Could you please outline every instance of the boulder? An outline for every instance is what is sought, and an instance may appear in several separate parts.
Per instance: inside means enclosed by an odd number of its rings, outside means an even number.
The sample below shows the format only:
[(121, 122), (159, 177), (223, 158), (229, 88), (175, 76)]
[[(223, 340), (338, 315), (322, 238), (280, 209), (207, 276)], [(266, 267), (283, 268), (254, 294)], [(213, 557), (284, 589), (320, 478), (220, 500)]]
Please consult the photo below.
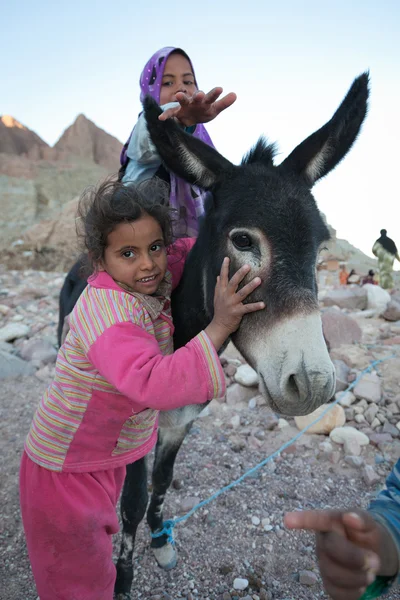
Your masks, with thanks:
[(351, 287), (329, 290), (324, 297), (322, 301), (323, 301), (324, 306), (337, 306), (340, 308), (355, 310), (363, 310), (367, 308), (368, 304), (368, 293), (364, 286), (362, 287)]
[(400, 320), (400, 301), (399, 301), (392, 299), (388, 304), (385, 310), (381, 315), (385, 320), (390, 321), (396, 321)]
[[(337, 404), (332, 407), (322, 418), (322, 419), (309, 428), (306, 433), (313, 434), (328, 434), (336, 428), (341, 427), (345, 424), (346, 420), (344, 409)], [(295, 423), (299, 430), (302, 430), (319, 417), (329, 406), (328, 404), (323, 404), (314, 412), (304, 416), (295, 417)]]
[(391, 297), (388, 291), (383, 289), (379, 285), (369, 284), (365, 284), (362, 289), (364, 289), (367, 293), (367, 310), (374, 310), (377, 316), (383, 313), (386, 309), (391, 300)]
[(344, 314), (337, 309), (333, 308), (322, 311), (322, 321), (323, 333), (329, 350), (342, 346), (360, 342), (362, 337), (362, 331), (357, 322), (348, 315)]

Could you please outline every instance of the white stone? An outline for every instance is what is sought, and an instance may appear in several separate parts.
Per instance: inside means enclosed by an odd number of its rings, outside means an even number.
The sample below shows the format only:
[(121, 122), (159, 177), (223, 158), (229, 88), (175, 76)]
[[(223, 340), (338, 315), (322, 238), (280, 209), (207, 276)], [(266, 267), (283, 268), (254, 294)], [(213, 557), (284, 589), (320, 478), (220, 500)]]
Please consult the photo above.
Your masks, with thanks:
[(248, 587), (249, 583), (249, 582), (247, 579), (243, 578), (235, 578), (233, 584), (233, 588), (236, 590), (244, 590)]
[(265, 527), (270, 525), (270, 518), (266, 517), (262, 519), (261, 523), (264, 528), (265, 528)]
[(249, 409), (255, 409), (257, 406), (257, 398), (259, 397), (254, 397), (250, 399), (248, 405)]
[(369, 445), (369, 438), (365, 434), (350, 426), (345, 426), (334, 429), (330, 434), (330, 439), (334, 442), (338, 444), (344, 444), (345, 440), (356, 439), (360, 446)]
[(366, 284), (362, 287), (367, 291), (368, 304), (367, 305), (368, 310), (374, 310), (376, 316), (378, 316), (385, 311), (388, 305), (392, 298), (388, 291), (382, 288), (378, 285), (370, 284)]
[(283, 418), (279, 418), (277, 426), (278, 429), (282, 429), (286, 427), (289, 427), (289, 424), (287, 420)]
[(255, 516), (252, 516), (251, 519), (253, 525), (258, 526), (260, 523), (261, 522), (259, 517)]
[(0, 329), (0, 341), (9, 341), (27, 336), (30, 330), (28, 326), (24, 324), (20, 323), (10, 323)]
[(379, 419), (375, 418), (372, 422), (371, 424), (371, 428), (374, 429), (375, 429), (380, 426), (381, 426), (381, 421), (380, 423)]
[(242, 364), (244, 365), (239, 366), (234, 376), (234, 380), (238, 383), (246, 387), (251, 387), (258, 386), (259, 380), (258, 375), (253, 368), (246, 364)]
[(343, 407), (347, 408), (349, 407), (355, 402), (356, 398), (352, 392), (350, 391), (346, 391), (348, 392), (337, 392), (339, 393), (335, 394), (335, 397), (336, 401), (339, 397), (339, 404)]
[(358, 424), (365, 423), (366, 423), (366, 420), (363, 414), (356, 414), (354, 418), (354, 419)]
[[(329, 434), (334, 428), (341, 427), (345, 424), (346, 420), (344, 409), (338, 405), (334, 405), (320, 420), (309, 428), (306, 433), (311, 434)], [(295, 423), (299, 430), (301, 430), (320, 417), (327, 409), (330, 405), (323, 404), (314, 412), (304, 416), (295, 417)]]

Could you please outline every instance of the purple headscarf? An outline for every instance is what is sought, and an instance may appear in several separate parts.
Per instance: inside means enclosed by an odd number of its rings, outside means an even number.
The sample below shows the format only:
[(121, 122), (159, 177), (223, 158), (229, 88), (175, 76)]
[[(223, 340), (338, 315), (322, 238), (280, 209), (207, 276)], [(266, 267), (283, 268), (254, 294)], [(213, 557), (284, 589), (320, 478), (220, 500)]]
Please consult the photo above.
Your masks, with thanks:
[[(173, 222), (173, 226), (175, 237), (196, 237), (198, 232), (198, 220), (204, 211), (204, 201), (207, 193), (196, 186), (188, 183), (170, 172), (170, 206), (177, 210), (177, 216)], [(155, 53), (145, 65), (140, 78), (140, 99), (142, 103), (147, 94), (151, 96), (159, 103), (163, 76), (166, 62), (170, 54), (175, 51), (182, 53), (188, 60), (195, 75), (192, 63), (186, 53), (182, 49), (171, 47), (165, 47)], [(204, 125), (198, 124), (194, 132), (193, 136), (214, 147)], [(130, 137), (121, 152), (121, 165), (125, 165), (128, 160), (126, 154)], [(196, 88), (197, 82), (195, 77)]]

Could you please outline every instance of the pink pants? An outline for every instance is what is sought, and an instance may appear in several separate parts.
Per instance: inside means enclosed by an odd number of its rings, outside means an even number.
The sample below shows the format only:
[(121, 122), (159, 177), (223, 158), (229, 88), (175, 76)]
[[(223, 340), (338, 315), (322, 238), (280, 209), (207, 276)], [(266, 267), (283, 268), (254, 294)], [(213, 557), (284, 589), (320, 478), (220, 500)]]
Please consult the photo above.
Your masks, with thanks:
[(30, 560), (40, 600), (112, 600), (116, 573), (112, 558), (112, 537), (119, 529), (116, 506), (125, 477), (125, 467), (90, 473), (63, 473), (51, 471), (36, 464), (24, 453), (21, 461), (20, 480), (20, 496), (22, 517)]

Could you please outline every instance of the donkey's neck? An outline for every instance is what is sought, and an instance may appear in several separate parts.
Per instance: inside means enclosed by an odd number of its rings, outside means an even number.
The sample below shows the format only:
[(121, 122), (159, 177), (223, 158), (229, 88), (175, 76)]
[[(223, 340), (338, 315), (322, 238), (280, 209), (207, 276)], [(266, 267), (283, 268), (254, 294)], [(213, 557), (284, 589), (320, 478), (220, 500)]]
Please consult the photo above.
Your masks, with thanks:
[(201, 250), (201, 245), (198, 241), (192, 249), (186, 262), (182, 278), (178, 288), (172, 293), (172, 312), (175, 329), (174, 338), (174, 347), (176, 349), (184, 345), (194, 337), (209, 324), (212, 317), (210, 313), (210, 309), (207, 305), (206, 294), (209, 295), (210, 290), (207, 291), (209, 276), (204, 255)]

